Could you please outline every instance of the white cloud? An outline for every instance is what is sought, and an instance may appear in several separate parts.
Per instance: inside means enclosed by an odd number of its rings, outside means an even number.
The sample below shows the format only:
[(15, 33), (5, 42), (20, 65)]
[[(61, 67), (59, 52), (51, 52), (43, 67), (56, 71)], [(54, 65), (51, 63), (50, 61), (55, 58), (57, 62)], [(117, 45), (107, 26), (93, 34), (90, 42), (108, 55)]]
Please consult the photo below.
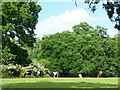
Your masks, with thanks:
[(36, 32), (37, 36), (37, 37), (41, 38), (42, 37), (45, 35), (49, 34), (53, 34), (57, 32), (61, 32), (67, 30), (72, 30), (73, 25), (78, 24), (81, 22), (84, 22), (85, 21), (89, 23), (90, 22), (99, 22), (100, 20), (104, 20), (104, 18), (99, 17), (95, 17), (95, 18), (90, 16), (85, 9), (77, 9), (70, 11), (68, 10), (64, 11), (66, 12), (57, 16), (52, 16), (43, 21), (39, 22), (36, 26), (35, 34)]
[(118, 33), (118, 30), (114, 28), (111, 28), (107, 30), (108, 35), (110, 35), (110, 37), (114, 37), (114, 35)]

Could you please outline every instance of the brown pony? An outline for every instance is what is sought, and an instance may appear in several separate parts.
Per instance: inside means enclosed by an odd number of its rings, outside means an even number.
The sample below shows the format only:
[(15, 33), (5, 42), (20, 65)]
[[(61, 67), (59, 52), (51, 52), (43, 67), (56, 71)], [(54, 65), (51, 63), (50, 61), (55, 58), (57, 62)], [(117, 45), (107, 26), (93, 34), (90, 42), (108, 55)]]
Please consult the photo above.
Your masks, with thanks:
[(97, 75), (98, 79), (100, 77), (102, 77), (103, 73), (101, 69), (98, 73), (98, 77)]

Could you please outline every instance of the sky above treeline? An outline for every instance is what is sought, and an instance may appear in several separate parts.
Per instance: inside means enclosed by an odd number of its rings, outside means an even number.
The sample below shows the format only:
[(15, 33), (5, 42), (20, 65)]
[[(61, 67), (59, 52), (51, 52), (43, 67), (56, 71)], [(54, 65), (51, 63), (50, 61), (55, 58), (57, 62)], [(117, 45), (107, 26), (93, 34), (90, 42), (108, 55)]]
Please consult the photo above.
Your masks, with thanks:
[(93, 13), (89, 8), (88, 4), (86, 4), (85, 5), (84, 0), (78, 0), (77, 2), (77, 6), (75, 5), (74, 0), (73, 1), (71, 0), (39, 0), (38, 3), (42, 8), (41, 12), (39, 13), (38, 24), (37, 23), (35, 32), (37, 37), (41, 38), (45, 35), (54, 34), (58, 32), (61, 32), (67, 30), (72, 31), (72, 27), (75, 25), (80, 23), (81, 22), (86, 22), (90, 25), (94, 27), (96, 27), (98, 25), (104, 27), (108, 29), (107, 32), (110, 37), (112, 37), (119, 32), (118, 31), (118, 30), (114, 28), (115, 23), (111, 22), (108, 17), (105, 10), (103, 9), (102, 4), (103, 3), (99, 3), (97, 6), (97, 10)]

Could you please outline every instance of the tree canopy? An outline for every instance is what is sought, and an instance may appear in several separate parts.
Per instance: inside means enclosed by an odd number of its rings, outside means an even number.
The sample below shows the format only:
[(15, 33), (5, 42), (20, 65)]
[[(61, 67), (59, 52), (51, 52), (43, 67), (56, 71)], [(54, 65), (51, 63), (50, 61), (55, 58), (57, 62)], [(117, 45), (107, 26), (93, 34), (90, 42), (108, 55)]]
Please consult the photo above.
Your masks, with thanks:
[(96, 78), (98, 70), (102, 70), (105, 77), (106, 76), (120, 76), (118, 70), (119, 72), (120, 68), (118, 60), (119, 51), (118, 46), (118, 41), (117, 37), (112, 38), (106, 33), (107, 29), (103, 27), (99, 26), (93, 27), (88, 24), (89, 23), (83, 22), (81, 23), (73, 26), (73, 31), (64, 31), (60, 33), (52, 34), (44, 36), (41, 40), (37, 38), (36, 40), (34, 30), (38, 20), (38, 14), (41, 10), (42, 9), (39, 4), (38, 6), (36, 2), (2, 2), (2, 56), (1, 60), (4, 64), (8, 64), (10, 63), (23, 65), (32, 63), (31, 64), (35, 63), (35, 65), (43, 67), (44, 65), (44, 71), (46, 68), (47, 72), (59, 71), (61, 77), (62, 76), (76, 76), (80, 73), (84, 76), (95, 76)]
[[(85, 4), (86, 2), (88, 4), (90, 9), (91, 9), (92, 12), (95, 12), (97, 10), (96, 3), (97, 5), (100, 1), (104, 3), (103, 4), (102, 7), (103, 5), (103, 9), (105, 9), (107, 14), (109, 18), (112, 22), (115, 22), (115, 26), (114, 27), (119, 30), (120, 30), (120, 0), (95, 0), (89, 1), (91, 0), (85, 0)], [(75, 4), (76, 2), (76, 0), (75, 0)]]
[(41, 42), (41, 59), (44, 59), (48, 61), (48, 63), (46, 67), (50, 69), (50, 71), (59, 71), (61, 76), (77, 76), (79, 72), (80, 73), (84, 75), (82, 76), (96, 76), (98, 70), (103, 70), (104, 72), (104, 76), (113, 76), (118, 75), (118, 45), (117, 38), (111, 38), (107, 35), (106, 30), (108, 30), (100, 26), (96, 26), (96, 28), (94, 28), (85, 22), (84, 22), (77, 25), (73, 26), (73, 32), (67, 31), (61, 32), (63, 33), (58, 33), (50, 35), (43, 37), (42, 41)]
[(37, 5), (37, 2), (2, 2), (2, 59), (3, 63), (5, 63), (9, 61), (15, 61), (15, 62), (20, 64), (23, 63), (27, 63), (31, 62), (27, 59), (28, 55), (27, 51), (24, 49), (20, 47), (24, 45), (32, 47), (36, 40), (35, 37), (35, 32), (34, 34), (35, 27), (38, 21), (38, 14), (41, 10), (41, 9), (40, 5)]

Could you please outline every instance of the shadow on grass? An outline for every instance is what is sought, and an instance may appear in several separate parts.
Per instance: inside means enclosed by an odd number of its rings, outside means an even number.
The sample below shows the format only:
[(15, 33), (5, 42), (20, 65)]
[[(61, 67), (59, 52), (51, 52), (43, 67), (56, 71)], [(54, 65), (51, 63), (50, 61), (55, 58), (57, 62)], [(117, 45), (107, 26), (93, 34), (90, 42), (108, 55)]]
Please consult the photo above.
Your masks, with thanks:
[(82, 88), (118, 88), (118, 86), (113, 84), (109, 84), (95, 83), (82, 82), (76, 83), (66, 82), (62, 81), (64, 82), (32, 82), (18, 83), (7, 84), (2, 86), (3, 90), (5, 89), (3, 88), (50, 88), (48, 89), (53, 88), (79, 88), (77, 89)]

